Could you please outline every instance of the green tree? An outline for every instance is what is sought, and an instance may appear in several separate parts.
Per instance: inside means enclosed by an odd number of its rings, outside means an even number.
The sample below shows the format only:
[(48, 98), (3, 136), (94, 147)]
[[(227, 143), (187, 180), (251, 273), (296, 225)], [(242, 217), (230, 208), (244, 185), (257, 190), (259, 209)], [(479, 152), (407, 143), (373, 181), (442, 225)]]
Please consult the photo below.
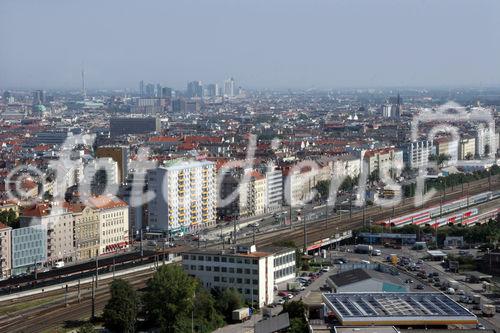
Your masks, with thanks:
[(135, 332), (135, 325), (137, 317), (139, 303), (137, 294), (133, 287), (127, 282), (121, 279), (117, 279), (112, 282), (110, 287), (111, 297), (105, 307), (103, 312), (104, 326), (112, 332)]
[(377, 170), (372, 171), (369, 176), (368, 179), (370, 182), (372, 184), (376, 182), (380, 181), (380, 176), (378, 168)]
[(309, 331), (307, 324), (305, 320), (305, 319), (298, 318), (294, 318), (290, 320), (290, 326), (288, 330), (289, 333), (308, 333)]
[(145, 313), (145, 318), (148, 324), (160, 329), (161, 332), (172, 333), (185, 332), (186, 322), (191, 320), (191, 312), (194, 306), (195, 292), (197, 288), (197, 284), (196, 280), (188, 276), (180, 266), (174, 265), (166, 265), (159, 268), (147, 284), (147, 291), (145, 292), (143, 300)]
[(306, 307), (302, 300), (298, 300), (300, 301), (294, 301), (286, 302), (283, 306), (283, 308), (282, 313), (288, 312), (290, 319), (295, 318), (303, 318), (305, 317)]
[(0, 212), (0, 222), (5, 224), (10, 227), (15, 228), (17, 228), (19, 223), (19, 218), (16, 213), (13, 209), (11, 209), (4, 211)]
[(185, 332), (191, 332), (191, 325), (192, 323), (196, 333), (209, 333), (224, 325), (224, 320), (221, 314), (217, 311), (215, 299), (200, 283), (197, 283), (197, 288), (195, 294), (195, 305), (193, 315), (193, 322), (186, 320), (180, 322), (178, 331)]
[(327, 199), (329, 195), (330, 188), (331, 182), (330, 180), (320, 180), (322, 181), (318, 181), (315, 187), (315, 188), (318, 193), (319, 197), (322, 199)]
[(232, 311), (243, 307), (244, 303), (244, 299), (242, 294), (237, 290), (233, 288), (227, 288), (222, 290), (217, 288), (213, 288), (212, 292), (216, 300), (216, 307), (219, 312), (223, 315), (226, 321), (231, 321)]
[(307, 323), (305, 319), (306, 307), (302, 300), (298, 300), (300, 301), (296, 301), (286, 302), (283, 306), (282, 313), (288, 313), (290, 320), (290, 324), (289, 333), (304, 333), (308, 332)]
[(77, 330), (77, 333), (94, 333), (97, 331), (93, 328), (95, 327), (90, 323), (87, 322)]

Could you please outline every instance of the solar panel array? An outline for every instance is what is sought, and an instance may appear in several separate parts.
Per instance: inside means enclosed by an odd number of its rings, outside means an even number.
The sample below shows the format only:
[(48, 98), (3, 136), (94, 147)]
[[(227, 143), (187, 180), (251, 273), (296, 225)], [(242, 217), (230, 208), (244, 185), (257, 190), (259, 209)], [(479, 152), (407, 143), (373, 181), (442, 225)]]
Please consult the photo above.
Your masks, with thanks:
[(323, 294), (334, 309), (335, 312), (344, 318), (353, 317), (388, 317), (427, 316), (469, 316), (474, 315), (466, 309), (442, 293), (345, 293), (333, 294)]

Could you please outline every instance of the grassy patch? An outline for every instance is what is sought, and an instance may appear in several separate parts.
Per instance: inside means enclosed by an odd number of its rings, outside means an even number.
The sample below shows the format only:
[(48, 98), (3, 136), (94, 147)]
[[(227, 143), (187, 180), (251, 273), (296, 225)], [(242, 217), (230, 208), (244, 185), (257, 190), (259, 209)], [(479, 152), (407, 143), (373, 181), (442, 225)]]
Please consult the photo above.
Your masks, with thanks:
[(61, 296), (51, 296), (45, 298), (29, 301), (17, 303), (10, 305), (5, 305), (1, 307), (0, 308), (0, 315), (5, 315), (19, 311), (36, 307), (47, 304), (55, 300)]

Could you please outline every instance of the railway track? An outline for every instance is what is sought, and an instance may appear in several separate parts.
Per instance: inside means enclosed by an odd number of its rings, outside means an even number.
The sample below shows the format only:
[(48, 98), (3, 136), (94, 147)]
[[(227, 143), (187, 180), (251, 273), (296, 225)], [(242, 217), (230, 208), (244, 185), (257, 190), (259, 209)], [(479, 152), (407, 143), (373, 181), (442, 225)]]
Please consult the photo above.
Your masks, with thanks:
[[(413, 198), (406, 198), (401, 205), (389, 208), (373, 207), (365, 209), (364, 216), (362, 211), (353, 213), (350, 219), (348, 213), (343, 216), (336, 215), (329, 218), (327, 223), (324, 218), (314, 221), (306, 222), (307, 236), (308, 243), (320, 240), (331, 236), (336, 233), (354, 229), (361, 226), (371, 220), (376, 221), (416, 211), (438, 205), (442, 202), (450, 201), (462, 198), (467, 195), (475, 195), (489, 190), (489, 183), (488, 179), (482, 179), (470, 184), (468, 189), (466, 185), (462, 192), (462, 186), (456, 186), (443, 196), (443, 192), (438, 192), (435, 196), (424, 205), (415, 207)], [(261, 247), (271, 245), (274, 243), (285, 240), (294, 240), (297, 246), (303, 246), (303, 223), (298, 223), (292, 228), (284, 228), (268, 234), (258, 234), (256, 237), (256, 245)], [(499, 176), (494, 176), (491, 181), (491, 190), (500, 190)], [(247, 237), (239, 240), (243, 242), (252, 240), (252, 237)]]
[[(65, 305), (64, 294), (56, 301), (42, 306), (14, 313), (5, 318), (0, 319), (0, 332), (33, 332), (54, 331), (66, 323), (76, 322), (90, 318), (92, 306), (91, 289), (90, 282), (81, 286), (82, 293), (80, 302), (79, 303), (75, 287), (68, 295), (68, 306)], [(102, 280), (96, 290), (95, 299), (95, 311), (96, 315), (101, 313), (110, 296), (109, 293), (109, 286), (112, 280)], [(136, 290), (146, 286), (146, 281), (152, 276), (153, 272), (149, 271), (130, 275), (123, 278), (131, 283)]]

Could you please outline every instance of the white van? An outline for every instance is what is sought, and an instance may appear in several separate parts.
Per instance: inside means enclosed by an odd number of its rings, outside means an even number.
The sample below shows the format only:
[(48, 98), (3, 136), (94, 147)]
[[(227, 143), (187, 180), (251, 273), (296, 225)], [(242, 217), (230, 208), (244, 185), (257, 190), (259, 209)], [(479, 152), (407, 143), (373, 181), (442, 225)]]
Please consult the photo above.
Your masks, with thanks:
[(65, 264), (64, 261), (59, 261), (55, 263), (54, 268), (60, 268), (64, 267)]

